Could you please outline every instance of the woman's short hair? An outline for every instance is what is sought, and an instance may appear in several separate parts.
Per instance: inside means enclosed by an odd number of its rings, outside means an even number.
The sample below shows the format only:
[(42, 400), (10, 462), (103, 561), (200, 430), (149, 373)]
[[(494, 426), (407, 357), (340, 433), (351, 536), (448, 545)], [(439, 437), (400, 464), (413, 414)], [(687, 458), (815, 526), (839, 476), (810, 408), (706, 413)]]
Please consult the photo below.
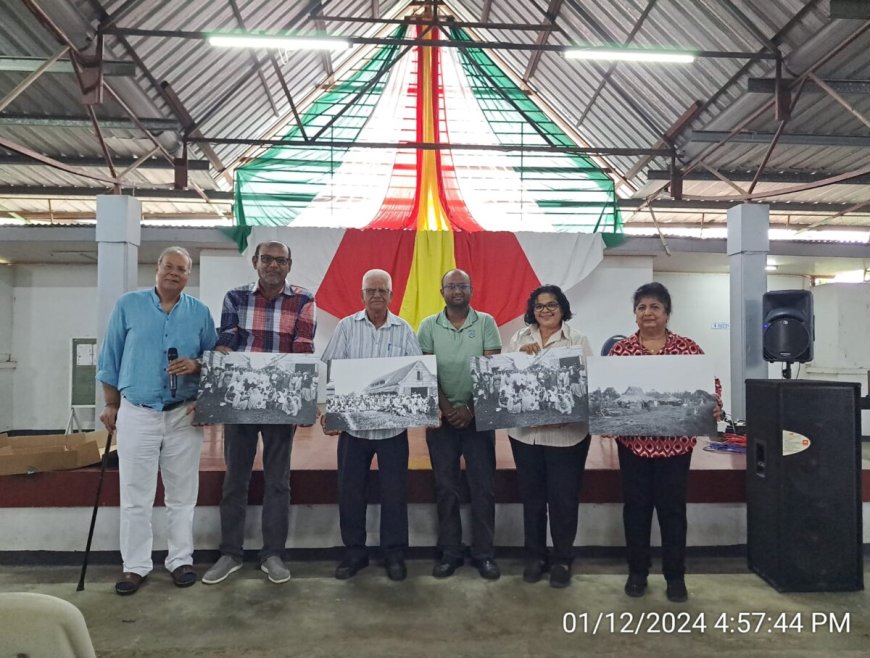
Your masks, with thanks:
[(532, 291), (528, 299), (524, 320), (527, 325), (536, 325), (537, 323), (534, 314), (534, 308), (538, 296), (543, 293), (548, 293), (554, 295), (560, 307), (562, 314), (562, 321), (570, 320), (573, 316), (570, 308), (570, 304), (567, 298), (559, 286), (552, 284), (547, 284), (538, 287)]
[(652, 298), (657, 300), (663, 305), (667, 314), (670, 316), (672, 309), (671, 297), (666, 287), (660, 283), (656, 282), (651, 282), (641, 286), (633, 293), (633, 310), (635, 310), (640, 302), (643, 298)]

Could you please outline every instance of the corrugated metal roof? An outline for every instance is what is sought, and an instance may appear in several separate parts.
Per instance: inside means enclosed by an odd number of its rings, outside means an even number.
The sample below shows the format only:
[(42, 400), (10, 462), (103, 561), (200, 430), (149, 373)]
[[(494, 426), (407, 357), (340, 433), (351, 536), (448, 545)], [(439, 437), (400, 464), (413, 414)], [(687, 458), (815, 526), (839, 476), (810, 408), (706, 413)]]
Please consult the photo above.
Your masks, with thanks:
[[(688, 129), (728, 131), (770, 101), (770, 95), (746, 93), (748, 77), (771, 77), (775, 65), (769, 60), (747, 63), (746, 59), (702, 58), (687, 67), (617, 64), (608, 80), (601, 85), (609, 65), (565, 60), (559, 53), (542, 52), (528, 86), (533, 98), (540, 98), (581, 140), (598, 147), (651, 148), (694, 100), (705, 104)], [(830, 20), (827, 3), (816, 0), (658, 0), (653, 3), (630, 45), (750, 52), (762, 51), (767, 39), (779, 45), (788, 77), (804, 73), (865, 25), (859, 21)], [(276, 73), (265, 53), (214, 49), (201, 40), (132, 36), (125, 38), (156, 81), (166, 81), (207, 136), (253, 138), (279, 134), (292, 120), (289, 103)], [(623, 44), (649, 5), (649, 0), (564, 0), (547, 44)], [(228, 0), (194, 0), (185, 2), (142, 2), (120, 18), (118, 26), (161, 30), (224, 31), (239, 29), (239, 23)], [(863, 121), (829, 96), (804, 90), (786, 127), (785, 133), (870, 137), (870, 94), (844, 97)], [(775, 148), (767, 166), (770, 170), (847, 172), (870, 166), (870, 149), (862, 146), (781, 144)], [(4, 55), (51, 56), (60, 45), (19, 1), (0, 0), (0, 50)], [(46, 74), (5, 110), (4, 114), (84, 116), (77, 84), (70, 74)], [(49, 155), (100, 157), (101, 151), (89, 127), (53, 128), (1, 125), (1, 136)], [(293, 29), (310, 32), (317, 27), (307, 11), (316, 4), (309, 1), (236, 0), (246, 28), (273, 32)], [(108, 15), (125, 6), (125, 0), (39, 0), (42, 7), (77, 44), (84, 45), (104, 12)], [(294, 52), (279, 62), (293, 99), (302, 106), (328, 79), (321, 53)], [(140, 117), (177, 118), (143, 70), (133, 80), (108, 79)], [(870, 30), (816, 69), (820, 78), (870, 79)], [(707, 156), (704, 164), (722, 170), (757, 168), (767, 150), (767, 145), (729, 142)], [(490, 22), (541, 24), (550, 1), (496, 1), (491, 3)], [(82, 186), (82, 180), (65, 172), (35, 167), (2, 167), (6, 184)], [(106, 129), (108, 145), (116, 157), (136, 158), (151, 149), (151, 143), (137, 129)], [(866, 186), (838, 186), (802, 192), (793, 200), (856, 203), (870, 199)], [(372, 0), (323, 1), (321, 11), (334, 16), (371, 17)], [(471, 32), (485, 39), (532, 45), (539, 36), (535, 31), (476, 29)], [(534, 53), (528, 50), (500, 50), (489, 53), (521, 79)], [(681, 163), (688, 164), (714, 145), (694, 141), (687, 128), (675, 139)], [(480, 21), (485, 0), (446, 0), (446, 10), (461, 19)], [(389, 31), (390, 27), (331, 21), (325, 27), (329, 34), (358, 35)], [(685, 181), (686, 195), (734, 196), (735, 191), (726, 184)], [(160, 186), (172, 184), (172, 170), (145, 170), (130, 176), (130, 184)], [(223, 165), (231, 169), (239, 158), (257, 151), (243, 145), (213, 147)], [(770, 108), (745, 125), (746, 131), (773, 133), (778, 125)], [(631, 181), (640, 196), (654, 188), (646, 184), (645, 168), (667, 169), (669, 160), (655, 157)], [(130, 60), (130, 55), (116, 36), (105, 37), (106, 59)], [(191, 179), (206, 189), (229, 189), (214, 167), (208, 181), (201, 172), (191, 172)], [(615, 170), (623, 175), (643, 159), (639, 155), (606, 158)], [(403, 15), (409, 0), (380, 1), (378, 15)], [(0, 99), (25, 76), (21, 73), (0, 72)], [(108, 97), (97, 113), (105, 118), (123, 118), (126, 114)], [(180, 154), (179, 140), (165, 133), (161, 138), (174, 156)], [(339, 69), (342, 60), (332, 55), (332, 66)], [(204, 157), (194, 145), (189, 157)]]

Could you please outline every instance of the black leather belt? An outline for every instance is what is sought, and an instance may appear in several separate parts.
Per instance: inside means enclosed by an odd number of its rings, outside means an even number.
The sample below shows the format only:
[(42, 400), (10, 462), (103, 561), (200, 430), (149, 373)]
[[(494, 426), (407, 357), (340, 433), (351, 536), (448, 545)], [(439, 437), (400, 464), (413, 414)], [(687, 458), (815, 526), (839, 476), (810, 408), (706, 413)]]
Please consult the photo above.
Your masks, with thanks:
[(159, 411), (166, 412), (171, 411), (178, 408), (183, 405), (193, 402), (192, 400), (181, 400), (170, 404), (165, 406), (161, 409), (157, 409), (155, 406), (143, 404), (138, 404), (132, 403), (136, 406), (143, 408)]

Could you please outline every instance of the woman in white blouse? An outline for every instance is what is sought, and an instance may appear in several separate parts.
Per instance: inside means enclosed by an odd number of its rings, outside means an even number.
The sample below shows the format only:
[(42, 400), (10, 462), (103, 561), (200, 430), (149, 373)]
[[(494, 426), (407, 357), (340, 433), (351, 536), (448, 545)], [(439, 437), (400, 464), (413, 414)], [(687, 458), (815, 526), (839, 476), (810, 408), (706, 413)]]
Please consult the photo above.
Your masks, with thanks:
[[(564, 423), (555, 425), (509, 429), (508, 433), (517, 471), (523, 508), (526, 561), (523, 578), (527, 582), (537, 582), (549, 570), (549, 584), (554, 587), (565, 587), (570, 584), (575, 540), (578, 524), (579, 495), (590, 442), (587, 423)], [(569, 302), (560, 288), (554, 285), (545, 285), (533, 290), (528, 300), (525, 317), (526, 327), (520, 330), (511, 338), (508, 351), (522, 351), (533, 355), (552, 347), (580, 347), (585, 357), (592, 354), (588, 338), (565, 323), (572, 315)], [(548, 552), (546, 537), (548, 513), (553, 546), (552, 555)]]

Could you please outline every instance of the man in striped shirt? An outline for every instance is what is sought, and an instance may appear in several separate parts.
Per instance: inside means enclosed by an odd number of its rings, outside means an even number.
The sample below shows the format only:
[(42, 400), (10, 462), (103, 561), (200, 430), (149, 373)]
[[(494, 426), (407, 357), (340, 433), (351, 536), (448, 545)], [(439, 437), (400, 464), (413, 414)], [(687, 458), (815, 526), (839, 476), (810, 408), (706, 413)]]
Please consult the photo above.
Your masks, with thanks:
[[(404, 558), (408, 546), (407, 481), (409, 452), (407, 430), (356, 430), (340, 433), (337, 452), (340, 523), (342, 539), (347, 549), (346, 555), (335, 571), (336, 579), (348, 579), (370, 563), (366, 544), (366, 489), (372, 458), (377, 454), (380, 485), (381, 520), (380, 541), (388, 577), (392, 580), (403, 580), (407, 574)], [(364, 309), (340, 321), (321, 359), (327, 363), (335, 359), (388, 357), (418, 355), (422, 353), (415, 333), (407, 322), (390, 312), (388, 308), (392, 293), (391, 275), (383, 270), (373, 269), (363, 276), (361, 293)]]
[[(287, 582), (292, 575), (282, 560), (288, 533), (289, 491), (289, 465), (295, 425), (224, 425), (224, 452), (226, 467), (221, 504), (221, 557), (203, 577), (204, 584), (217, 584), (242, 567), (243, 543), (249, 483), (260, 434), (263, 442), (264, 495), (262, 513), (263, 548), (260, 553), (260, 567), (272, 583)], [(252, 261), (259, 281), (228, 291), (224, 300), (216, 350), (226, 353), (234, 351), (289, 353), (313, 353), (316, 322), (316, 306), (312, 292), (286, 282), (292, 263), (290, 248), (282, 242), (263, 242), (257, 246)]]

